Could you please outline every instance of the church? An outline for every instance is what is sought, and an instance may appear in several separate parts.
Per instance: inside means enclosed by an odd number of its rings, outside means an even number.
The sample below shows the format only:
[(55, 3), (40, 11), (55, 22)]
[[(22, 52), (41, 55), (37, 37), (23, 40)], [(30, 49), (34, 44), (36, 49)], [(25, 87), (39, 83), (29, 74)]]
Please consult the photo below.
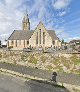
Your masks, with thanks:
[(26, 14), (23, 19), (22, 24), (22, 28), (23, 26), (22, 30), (14, 30), (12, 34), (10, 36), (7, 41), (7, 45), (8, 49), (10, 46), (12, 50), (23, 50), (25, 48), (48, 48), (53, 47), (54, 49), (58, 48), (57, 49), (61, 47), (61, 43), (59, 39), (56, 35), (54, 30), (47, 30), (42, 22), (39, 23), (35, 29), (36, 30), (30, 30), (30, 23), (29, 19), (28, 14)]

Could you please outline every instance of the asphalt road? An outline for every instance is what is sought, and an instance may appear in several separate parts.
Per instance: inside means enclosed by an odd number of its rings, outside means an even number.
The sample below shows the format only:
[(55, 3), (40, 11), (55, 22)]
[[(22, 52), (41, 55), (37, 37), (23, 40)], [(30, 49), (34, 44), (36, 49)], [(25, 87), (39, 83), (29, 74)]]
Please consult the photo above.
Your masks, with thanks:
[[(52, 72), (44, 71), (39, 69), (35, 69), (28, 67), (19, 65), (15, 65), (3, 63), (0, 63), (0, 68), (2, 68), (14, 71), (24, 74), (29, 74), (27, 75), (35, 76), (41, 78), (50, 80), (52, 76)], [(57, 73), (58, 77), (57, 75), (57, 81), (59, 82), (71, 84), (80, 86), (80, 75), (71, 74), (61, 73)]]
[(21, 80), (21, 79), (6, 75), (0, 74), (0, 92), (70, 92), (66, 89), (59, 88), (49, 85), (51, 86), (44, 84), (38, 83), (34, 81), (29, 80), (31, 81), (27, 81)]

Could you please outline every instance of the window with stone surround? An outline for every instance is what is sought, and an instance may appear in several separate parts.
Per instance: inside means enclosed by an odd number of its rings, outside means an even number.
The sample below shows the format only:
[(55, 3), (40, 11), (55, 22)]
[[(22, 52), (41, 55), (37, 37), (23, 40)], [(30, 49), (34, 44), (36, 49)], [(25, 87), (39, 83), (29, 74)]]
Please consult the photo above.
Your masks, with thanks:
[(29, 45), (29, 41), (27, 41), (27, 45)]
[(25, 46), (25, 39), (24, 41), (24, 48)]
[(45, 32), (43, 32), (43, 44), (45, 44)]
[(41, 28), (40, 30), (40, 45), (41, 43)]
[(8, 46), (9, 48), (9, 40), (7, 44)]
[(38, 44), (38, 31), (36, 34), (36, 44)]
[(15, 46), (17, 47), (17, 39), (15, 42)]
[(14, 45), (14, 40), (11, 40), (11, 45)]
[(55, 45), (55, 41), (52, 41), (53, 45)]

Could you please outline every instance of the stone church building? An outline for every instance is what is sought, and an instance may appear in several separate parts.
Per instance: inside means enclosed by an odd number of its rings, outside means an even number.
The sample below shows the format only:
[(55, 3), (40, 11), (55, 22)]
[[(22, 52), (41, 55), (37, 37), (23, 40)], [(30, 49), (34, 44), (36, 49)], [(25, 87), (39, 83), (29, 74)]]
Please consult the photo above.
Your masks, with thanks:
[(39, 23), (35, 29), (36, 30), (30, 30), (30, 23), (29, 18), (27, 13), (26, 17), (25, 15), (22, 22), (23, 30), (14, 30), (13, 32), (8, 39), (7, 44), (8, 49), (10, 47), (12, 47), (13, 50), (23, 50), (23, 48), (31, 48), (29, 47), (36, 48), (46, 48), (44, 47), (49, 48), (47, 47), (60, 48), (61, 47), (61, 43), (59, 39), (56, 35), (54, 30), (47, 30), (41, 21), (40, 23)]

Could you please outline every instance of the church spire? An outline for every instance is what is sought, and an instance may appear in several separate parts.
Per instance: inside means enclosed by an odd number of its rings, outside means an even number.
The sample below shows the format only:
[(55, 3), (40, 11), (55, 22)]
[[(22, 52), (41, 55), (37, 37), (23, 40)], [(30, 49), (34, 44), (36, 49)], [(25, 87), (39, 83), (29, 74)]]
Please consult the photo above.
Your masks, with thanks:
[(23, 30), (28, 31), (30, 30), (30, 24), (28, 14), (26, 9), (26, 12), (23, 19)]

